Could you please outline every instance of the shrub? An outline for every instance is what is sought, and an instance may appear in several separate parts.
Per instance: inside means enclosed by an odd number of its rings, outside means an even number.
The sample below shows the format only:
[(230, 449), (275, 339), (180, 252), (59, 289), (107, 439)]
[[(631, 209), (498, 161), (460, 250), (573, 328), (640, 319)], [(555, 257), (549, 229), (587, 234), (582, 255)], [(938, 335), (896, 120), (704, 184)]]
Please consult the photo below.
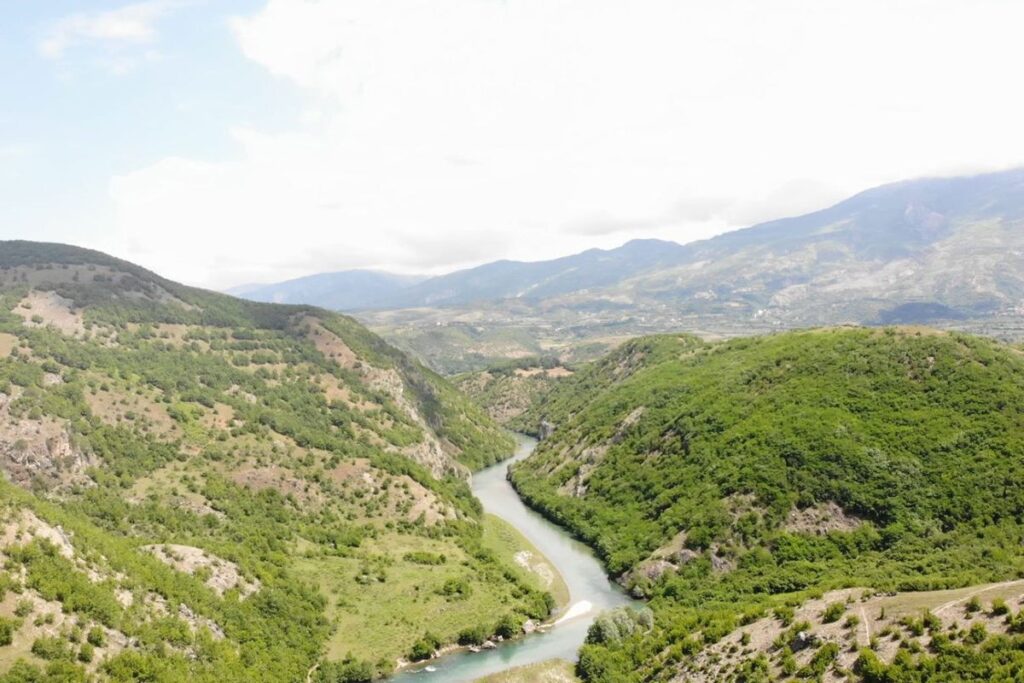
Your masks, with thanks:
[(792, 623), (795, 613), (793, 607), (787, 606), (778, 606), (773, 611), (774, 616), (778, 619), (783, 626), (788, 626)]
[(458, 643), (465, 646), (472, 645), (479, 645), (486, 641), (491, 634), (491, 629), (487, 626), (482, 624), (474, 627), (463, 629), (458, 636)]
[(81, 645), (78, 654), (78, 660), (84, 663), (92, 662), (94, 655), (94, 647), (87, 642)]
[(984, 624), (980, 622), (975, 622), (970, 628), (965, 639), (969, 643), (977, 645), (982, 643), (987, 638), (988, 634), (987, 630)]
[(66, 659), (70, 657), (70, 649), (66, 640), (58, 637), (44, 637), (36, 638), (31, 648), (31, 652), (42, 659), (49, 660)]
[(822, 619), (823, 623), (834, 623), (840, 619), (846, 611), (846, 605), (839, 602), (835, 602), (828, 604), (822, 614)]
[(17, 602), (14, 612), (15, 616), (23, 618), (26, 617), (32, 613), (34, 609), (32, 601), (28, 599), (22, 599)]
[(17, 627), (17, 623), (11, 620), (0, 617), (0, 647), (11, 645), (13, 641), (13, 637)]
[(519, 635), (522, 631), (523, 622), (522, 618), (517, 615), (509, 613), (499, 619), (494, 631), (494, 635), (507, 639)]
[(86, 637), (88, 643), (95, 647), (104, 647), (106, 640), (105, 633), (102, 628), (97, 626), (90, 629)]
[(424, 636), (414, 643), (410, 652), (410, 659), (413, 661), (420, 661), (431, 658), (440, 647), (442, 643), (438, 637), (428, 631)]

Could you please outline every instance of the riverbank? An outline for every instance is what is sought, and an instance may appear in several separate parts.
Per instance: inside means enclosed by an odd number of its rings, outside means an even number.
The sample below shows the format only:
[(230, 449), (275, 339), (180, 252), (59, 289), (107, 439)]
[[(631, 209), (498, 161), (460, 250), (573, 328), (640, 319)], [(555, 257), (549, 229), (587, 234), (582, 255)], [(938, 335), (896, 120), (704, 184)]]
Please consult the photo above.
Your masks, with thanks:
[(555, 623), (543, 631), (504, 641), (495, 648), (475, 653), (462, 650), (403, 671), (393, 676), (392, 683), (469, 683), (485, 676), (503, 673), (514, 674), (516, 668), (536, 665), (558, 659), (574, 662), (595, 615), (601, 611), (632, 603), (619, 586), (610, 580), (591, 549), (574, 539), (570, 534), (527, 507), (512, 488), (506, 477), (508, 465), (528, 457), (536, 445), (535, 440), (517, 434), (518, 447), (514, 458), (473, 475), (472, 489), (488, 514), (499, 517), (525, 538), (561, 575), (568, 593), (568, 606), (558, 615)]
[(521, 575), (534, 588), (550, 592), (556, 603), (556, 617), (569, 607), (571, 597), (568, 585), (558, 568), (524, 535), (511, 524), (495, 514), (487, 513), (484, 519), (484, 546)]
[(574, 666), (571, 662), (560, 659), (556, 659), (529, 665), (518, 667), (477, 679), (474, 683), (578, 683), (579, 679), (575, 676)]

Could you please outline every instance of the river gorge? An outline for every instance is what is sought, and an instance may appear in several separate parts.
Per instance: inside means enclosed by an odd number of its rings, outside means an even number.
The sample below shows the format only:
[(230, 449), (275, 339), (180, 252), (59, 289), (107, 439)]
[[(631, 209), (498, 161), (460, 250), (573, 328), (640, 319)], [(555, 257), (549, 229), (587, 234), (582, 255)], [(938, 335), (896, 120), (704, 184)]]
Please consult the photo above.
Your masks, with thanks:
[(536, 439), (517, 434), (517, 448), (514, 457), (474, 474), (472, 482), (473, 493), (482, 503), (485, 511), (500, 517), (518, 529), (559, 571), (569, 588), (570, 602), (550, 627), (503, 644), (495, 649), (478, 652), (461, 651), (404, 671), (390, 680), (403, 683), (426, 682), (464, 683), (503, 670), (555, 658), (573, 660), (595, 616), (603, 610), (632, 603), (631, 599), (607, 576), (603, 567), (590, 548), (576, 540), (567, 532), (525, 505), (506, 478), (508, 466), (529, 456), (537, 445)]

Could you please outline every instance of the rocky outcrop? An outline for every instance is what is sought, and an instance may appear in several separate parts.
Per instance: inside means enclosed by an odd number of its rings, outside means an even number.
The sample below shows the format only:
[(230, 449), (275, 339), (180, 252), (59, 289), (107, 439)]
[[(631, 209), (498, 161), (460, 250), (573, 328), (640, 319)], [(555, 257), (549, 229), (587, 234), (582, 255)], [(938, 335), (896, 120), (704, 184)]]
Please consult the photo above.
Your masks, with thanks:
[(15, 483), (26, 484), (38, 478), (52, 484), (87, 483), (84, 471), (96, 464), (95, 458), (78, 447), (67, 426), (60, 421), (48, 417), (29, 419), (11, 414), (11, 405), (21, 391), (15, 386), (10, 394), (0, 394), (0, 467)]

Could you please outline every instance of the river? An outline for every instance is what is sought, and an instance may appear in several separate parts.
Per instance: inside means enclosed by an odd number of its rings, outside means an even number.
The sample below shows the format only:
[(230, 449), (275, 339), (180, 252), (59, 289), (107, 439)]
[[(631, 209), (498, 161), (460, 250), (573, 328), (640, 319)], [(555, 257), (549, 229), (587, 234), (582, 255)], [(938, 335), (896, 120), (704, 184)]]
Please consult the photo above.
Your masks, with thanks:
[(556, 658), (574, 660), (594, 617), (602, 610), (633, 603), (619, 586), (608, 579), (601, 564), (590, 548), (575, 540), (566, 532), (526, 506), (506, 478), (508, 465), (529, 456), (536, 446), (536, 440), (518, 434), (516, 454), (510, 459), (474, 474), (471, 487), (486, 511), (502, 518), (514, 526), (536, 546), (558, 570), (569, 587), (571, 599), (569, 607), (549, 631), (532, 634), (479, 653), (461, 652), (432, 661), (421, 667), (404, 671), (388, 680), (403, 683), (463, 683), (510, 668)]

